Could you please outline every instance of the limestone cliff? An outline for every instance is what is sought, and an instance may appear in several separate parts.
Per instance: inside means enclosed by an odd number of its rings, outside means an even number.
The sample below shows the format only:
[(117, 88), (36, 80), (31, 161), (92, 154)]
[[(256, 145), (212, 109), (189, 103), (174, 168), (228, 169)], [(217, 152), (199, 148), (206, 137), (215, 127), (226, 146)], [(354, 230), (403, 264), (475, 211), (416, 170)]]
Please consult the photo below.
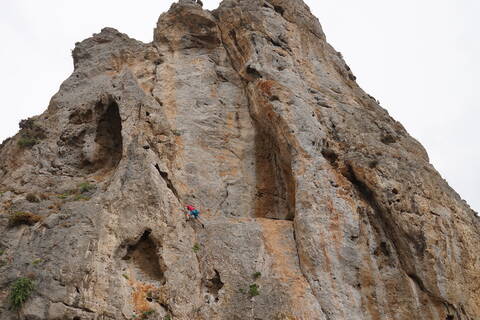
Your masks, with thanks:
[[(218, 9), (210, 13), (191, 0), (181, 0), (160, 16), (152, 43), (144, 44), (108, 27), (73, 49), (74, 70), (43, 114), (22, 122), (20, 132), (0, 146), (0, 233), (0, 319), (268, 319), (401, 319), (480, 320), (480, 225), (478, 217), (430, 165), (425, 150), (360, 87), (340, 54), (327, 43), (320, 24), (301, 0), (224, 0)], [(10, 310), (11, 287), (20, 278), (31, 279), (35, 289), (18, 311)], [(201, 221), (186, 221), (183, 211), (188, 203), (201, 209)]]

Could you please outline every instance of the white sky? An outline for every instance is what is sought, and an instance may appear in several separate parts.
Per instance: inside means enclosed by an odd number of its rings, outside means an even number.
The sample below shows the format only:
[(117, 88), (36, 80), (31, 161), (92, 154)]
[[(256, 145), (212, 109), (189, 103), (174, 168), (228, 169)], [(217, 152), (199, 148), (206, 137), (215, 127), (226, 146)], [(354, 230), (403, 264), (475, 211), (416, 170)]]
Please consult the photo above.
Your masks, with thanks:
[[(343, 54), (362, 87), (371, 94), (426, 147), (432, 162), (447, 180), (476, 211), (480, 211), (480, 135), (478, 125), (480, 118), (478, 81), (476, 77), (480, 74), (480, 41), (479, 30), (480, 0), (410, 0), (396, 1), (374, 0), (306, 0), (312, 11), (319, 18), (330, 43)], [(110, 0), (67, 1), (63, 0), (0, 0), (0, 66), (1, 109), (0, 126), (0, 141), (17, 133), (19, 120), (44, 112), (51, 97), (72, 71), (73, 65), (70, 52), (74, 44), (98, 32), (105, 26), (113, 27), (141, 41), (150, 42), (158, 16), (169, 8), (173, 0), (144, 0), (140, 1)], [(202, 0), (207, 9), (215, 9), (220, 1)]]

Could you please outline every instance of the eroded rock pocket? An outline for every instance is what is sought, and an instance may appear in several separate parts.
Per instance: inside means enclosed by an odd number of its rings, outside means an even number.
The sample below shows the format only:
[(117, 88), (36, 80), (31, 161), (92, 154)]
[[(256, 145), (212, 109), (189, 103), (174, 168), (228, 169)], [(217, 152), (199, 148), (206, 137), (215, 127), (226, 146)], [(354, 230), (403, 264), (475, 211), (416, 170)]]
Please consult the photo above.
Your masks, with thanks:
[(57, 144), (59, 148), (58, 153), (63, 160), (65, 164), (71, 166), (83, 174), (87, 174), (102, 170), (109, 171), (116, 168), (122, 157), (123, 150), (122, 127), (122, 122), (119, 107), (116, 101), (110, 96), (104, 96), (97, 102), (87, 107), (79, 107), (71, 112), (69, 119), (69, 126), (63, 131)]
[(280, 149), (270, 135), (263, 132), (257, 132), (256, 141), (256, 184), (257, 188), (256, 192), (255, 215), (257, 217), (274, 219), (279, 220), (293, 220), (295, 215), (295, 183), (289, 157), (283, 156)]
[(164, 275), (165, 267), (159, 254), (159, 248), (151, 237), (151, 231), (147, 229), (136, 243), (127, 247), (127, 253), (121, 258), (130, 265), (130, 269), (135, 273), (136, 280), (141, 281), (153, 281), (161, 284), (161, 285), (165, 284), (166, 280)]
[(122, 135), (122, 124), (120, 116), (118, 104), (113, 100), (110, 99), (106, 104), (100, 102), (96, 104), (95, 109), (98, 119), (95, 138), (96, 148), (92, 166), (96, 169), (101, 168), (115, 168), (121, 160), (123, 148)]
[(211, 303), (218, 302), (219, 300), (219, 291), (223, 288), (224, 284), (221, 280), (220, 274), (217, 270), (213, 270), (215, 271), (215, 273), (214, 277), (205, 281), (204, 284), (206, 290), (205, 296), (206, 302)]

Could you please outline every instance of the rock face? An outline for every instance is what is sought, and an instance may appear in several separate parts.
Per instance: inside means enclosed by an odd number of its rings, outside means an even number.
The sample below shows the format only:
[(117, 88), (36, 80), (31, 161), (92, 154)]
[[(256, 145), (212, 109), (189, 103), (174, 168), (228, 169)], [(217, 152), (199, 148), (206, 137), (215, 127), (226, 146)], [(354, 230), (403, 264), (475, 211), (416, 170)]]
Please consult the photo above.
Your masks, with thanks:
[[(426, 151), (361, 88), (340, 54), (327, 43), (319, 23), (301, 0), (226, 0), (213, 12), (206, 11), (193, 1), (181, 0), (159, 18), (152, 43), (144, 44), (109, 28), (78, 44), (73, 52), (74, 72), (62, 85), (44, 114), (22, 122), (20, 133), (0, 146), (0, 232), (0, 319), (231, 319), (405, 319), (480, 320), (480, 225), (478, 217), (430, 165)], [(19, 277), (31, 277), (36, 289), (19, 311), (9, 310), (10, 285)], [(187, 221), (182, 213), (186, 204), (193, 204), (202, 211), (201, 221)]]

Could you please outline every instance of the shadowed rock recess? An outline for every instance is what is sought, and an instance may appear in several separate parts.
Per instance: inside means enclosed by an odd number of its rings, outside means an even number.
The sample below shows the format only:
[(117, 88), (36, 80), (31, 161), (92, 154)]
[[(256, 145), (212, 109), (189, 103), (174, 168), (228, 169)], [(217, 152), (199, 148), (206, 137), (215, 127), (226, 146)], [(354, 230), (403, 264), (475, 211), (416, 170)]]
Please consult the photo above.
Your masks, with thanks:
[[(111, 319), (253, 319), (390, 320), (395, 319), (480, 320), (480, 225), (478, 217), (433, 168), (423, 147), (370, 96), (361, 89), (341, 55), (328, 44), (318, 21), (301, 0), (224, 0), (216, 11), (205, 11), (195, 1), (181, 0), (159, 18), (152, 43), (144, 44), (108, 27), (77, 45), (73, 51), (74, 71), (53, 97), (46, 112), (21, 123), (21, 131), (0, 146), (0, 319), (72, 319), (76, 320)], [(9, 310), (10, 286), (20, 277), (30, 277), (36, 287), (19, 311)], [(189, 203), (201, 209), (203, 224), (184, 220), (183, 207)]]

